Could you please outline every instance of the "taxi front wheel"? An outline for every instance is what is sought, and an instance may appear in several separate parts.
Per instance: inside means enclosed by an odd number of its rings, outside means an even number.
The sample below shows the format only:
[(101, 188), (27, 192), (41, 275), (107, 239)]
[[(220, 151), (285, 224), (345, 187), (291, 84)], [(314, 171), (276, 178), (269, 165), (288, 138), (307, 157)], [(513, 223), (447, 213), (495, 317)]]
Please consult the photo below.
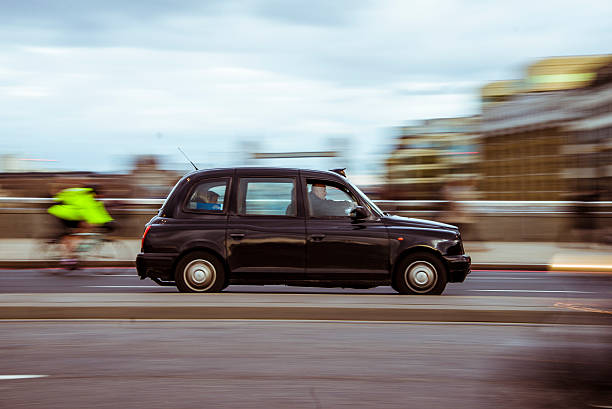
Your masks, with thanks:
[(175, 279), (178, 290), (181, 292), (203, 293), (210, 292), (218, 292), (223, 289), (225, 282), (225, 274), (223, 264), (213, 255), (204, 251), (195, 251), (184, 256), (177, 265), (175, 272)]
[(440, 259), (434, 255), (422, 252), (424, 253), (416, 253), (406, 256), (399, 264), (395, 270), (392, 285), (395, 290), (401, 294), (430, 295), (439, 295), (444, 291), (447, 282), (446, 269)]

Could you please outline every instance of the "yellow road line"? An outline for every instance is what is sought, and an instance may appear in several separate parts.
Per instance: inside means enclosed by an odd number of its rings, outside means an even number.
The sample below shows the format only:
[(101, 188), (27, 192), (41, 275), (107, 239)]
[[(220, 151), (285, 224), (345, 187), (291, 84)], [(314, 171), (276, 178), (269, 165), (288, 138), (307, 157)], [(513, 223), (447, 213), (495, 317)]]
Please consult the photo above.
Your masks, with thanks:
[(578, 311), (587, 312), (592, 312), (606, 314), (612, 314), (612, 311), (595, 308), (576, 304), (572, 304), (566, 303), (558, 302), (554, 304), (554, 307), (560, 308), (564, 308)]

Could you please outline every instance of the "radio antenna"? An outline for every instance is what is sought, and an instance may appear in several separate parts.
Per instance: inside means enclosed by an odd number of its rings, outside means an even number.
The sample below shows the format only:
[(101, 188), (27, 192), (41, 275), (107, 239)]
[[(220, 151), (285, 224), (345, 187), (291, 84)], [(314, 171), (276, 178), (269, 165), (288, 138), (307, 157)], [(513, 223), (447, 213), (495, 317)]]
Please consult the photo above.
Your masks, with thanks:
[(178, 149), (183, 155), (191, 164), (195, 169), (196, 171), (199, 170), (196, 166), (188, 157), (180, 147), (177, 147)]

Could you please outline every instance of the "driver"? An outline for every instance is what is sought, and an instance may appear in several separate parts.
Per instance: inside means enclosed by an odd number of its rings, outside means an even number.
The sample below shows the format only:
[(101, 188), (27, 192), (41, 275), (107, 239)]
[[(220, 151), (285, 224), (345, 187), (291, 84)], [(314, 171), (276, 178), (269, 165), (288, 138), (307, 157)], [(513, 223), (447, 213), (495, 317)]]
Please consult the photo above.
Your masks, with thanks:
[(335, 216), (347, 216), (347, 209), (351, 209), (350, 202), (329, 200), (326, 199), (327, 193), (326, 185), (319, 183), (313, 183), (310, 191), (308, 194), (308, 198), (310, 205), (311, 215), (316, 217)]

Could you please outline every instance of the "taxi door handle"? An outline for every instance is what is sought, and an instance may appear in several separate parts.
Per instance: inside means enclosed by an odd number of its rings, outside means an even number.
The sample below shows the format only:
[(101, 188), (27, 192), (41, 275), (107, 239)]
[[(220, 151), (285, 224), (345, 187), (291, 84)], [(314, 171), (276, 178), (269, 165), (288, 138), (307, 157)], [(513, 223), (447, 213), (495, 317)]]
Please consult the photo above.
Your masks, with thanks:
[(231, 232), (230, 237), (236, 240), (240, 240), (244, 238), (245, 236), (245, 234), (243, 233), (232, 233)]

